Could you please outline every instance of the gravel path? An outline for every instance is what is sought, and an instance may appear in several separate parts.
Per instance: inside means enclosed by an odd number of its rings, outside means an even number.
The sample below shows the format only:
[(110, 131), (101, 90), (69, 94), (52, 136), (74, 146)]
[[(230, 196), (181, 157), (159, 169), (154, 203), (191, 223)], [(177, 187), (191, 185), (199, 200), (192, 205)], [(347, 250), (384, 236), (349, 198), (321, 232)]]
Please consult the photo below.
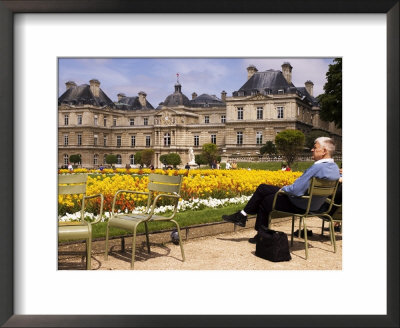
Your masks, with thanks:
[[(317, 218), (311, 218), (307, 220), (308, 229), (312, 229), (314, 235), (308, 238), (309, 244), (309, 258), (305, 261), (304, 240), (295, 237), (293, 246), (290, 248), (292, 260), (287, 262), (273, 263), (255, 256), (255, 245), (249, 243), (248, 238), (254, 236), (255, 232), (253, 228), (241, 229), (235, 232), (228, 232), (215, 235), (189, 239), (184, 241), (184, 247), (186, 262), (182, 261), (180, 247), (169, 242), (165, 243), (155, 242), (151, 244), (151, 253), (148, 255), (143, 238), (139, 240), (136, 247), (135, 270), (342, 270), (342, 233), (336, 233), (337, 252), (333, 254), (333, 248), (330, 244), (328, 231), (322, 236), (320, 235), (321, 229), (321, 220)], [(104, 241), (95, 242), (93, 247), (92, 270), (129, 270), (131, 255), (131, 238), (126, 238), (126, 252), (120, 253), (120, 240), (114, 240), (111, 244), (111, 250), (108, 261), (104, 261)], [(77, 253), (78, 247), (81, 253), (84, 249), (84, 243), (78, 246), (59, 246), (59, 269), (70, 269), (75, 270), (84, 269), (85, 262), (81, 255)], [(291, 219), (284, 219), (283, 221), (272, 224), (272, 229), (287, 232), (290, 243)], [(76, 251), (71, 255), (63, 255), (72, 250)], [(297, 222), (295, 229), (299, 228)], [(150, 241), (154, 240), (151, 235)]]

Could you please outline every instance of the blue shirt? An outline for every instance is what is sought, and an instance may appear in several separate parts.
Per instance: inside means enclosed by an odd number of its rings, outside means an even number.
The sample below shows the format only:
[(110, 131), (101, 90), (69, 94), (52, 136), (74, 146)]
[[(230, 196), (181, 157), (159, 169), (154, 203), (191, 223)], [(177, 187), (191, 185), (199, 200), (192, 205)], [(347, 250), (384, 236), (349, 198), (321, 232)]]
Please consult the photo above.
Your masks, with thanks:
[[(300, 176), (292, 185), (285, 186), (281, 189), (289, 194), (289, 198), (293, 204), (297, 207), (302, 209), (306, 209), (308, 200), (299, 198), (299, 196), (305, 195), (309, 187), (310, 178), (314, 177), (331, 180), (338, 180), (340, 177), (339, 169), (336, 163), (334, 163), (333, 159), (329, 158), (330, 159), (324, 159), (317, 161)], [(325, 197), (315, 196), (312, 200), (310, 208), (311, 211), (315, 211), (319, 209), (325, 201)]]

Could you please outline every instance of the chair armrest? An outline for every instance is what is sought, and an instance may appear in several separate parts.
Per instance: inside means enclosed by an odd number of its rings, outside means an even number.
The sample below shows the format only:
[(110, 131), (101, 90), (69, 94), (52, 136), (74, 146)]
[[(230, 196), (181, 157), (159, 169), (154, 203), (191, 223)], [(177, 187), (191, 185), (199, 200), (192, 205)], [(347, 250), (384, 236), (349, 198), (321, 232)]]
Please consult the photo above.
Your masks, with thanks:
[[(290, 194), (282, 190), (280, 190), (275, 194), (272, 206), (272, 211), (276, 210), (275, 208), (277, 197), (282, 194), (285, 195), (290, 195)], [(305, 199), (309, 199), (310, 197), (311, 196), (304, 195), (302, 196), (296, 196), (296, 198)], [(306, 213), (308, 213), (308, 210), (306, 210)]]
[(111, 215), (114, 215), (115, 205), (115, 204), (118, 194), (123, 193), (131, 193), (138, 194), (149, 195), (149, 193), (145, 192), (136, 191), (130, 190), (118, 190), (115, 194), (113, 200), (112, 207), (112, 211)]
[[(145, 220), (148, 220), (153, 216), (157, 201), (162, 197), (172, 198), (176, 198), (178, 200), (181, 198), (180, 194), (158, 194), (154, 199), (150, 212), (149, 213), (149, 217)], [(166, 217), (166, 219), (172, 219), (175, 215), (177, 211), (177, 207), (178, 201), (177, 201), (175, 205), (174, 210), (171, 216), (170, 217)]]
[(92, 224), (96, 224), (97, 223), (101, 220), (102, 216), (104, 200), (104, 198), (103, 194), (95, 194), (97, 195), (85, 196), (83, 198), (84, 200), (87, 199), (98, 197), (100, 197), (101, 201), (100, 211), (98, 216)]

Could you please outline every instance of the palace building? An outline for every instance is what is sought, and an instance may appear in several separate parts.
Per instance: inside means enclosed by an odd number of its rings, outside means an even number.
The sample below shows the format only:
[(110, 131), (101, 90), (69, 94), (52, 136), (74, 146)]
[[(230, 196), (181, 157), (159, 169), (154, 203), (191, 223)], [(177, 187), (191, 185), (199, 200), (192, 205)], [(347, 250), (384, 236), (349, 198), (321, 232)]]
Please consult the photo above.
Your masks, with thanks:
[(60, 167), (68, 164), (70, 154), (81, 154), (82, 167), (95, 168), (105, 164), (106, 154), (116, 154), (119, 165), (134, 164), (134, 153), (149, 148), (155, 150), (154, 167), (161, 167), (160, 156), (171, 152), (180, 154), (183, 165), (188, 161), (188, 151), (191, 146), (195, 154), (199, 154), (204, 143), (213, 143), (217, 145), (224, 160), (240, 157), (257, 157), (261, 146), (270, 140), (274, 141), (276, 134), (286, 129), (297, 129), (306, 134), (314, 130), (326, 132), (335, 140), (338, 150), (341, 151), (341, 130), (336, 128), (334, 123), (322, 121), (319, 115), (320, 110), (317, 99), (313, 95), (313, 82), (307, 80), (303, 87), (295, 87), (292, 82), (292, 66), (286, 62), (282, 64), (282, 71), (276, 70), (259, 71), (251, 64), (247, 69), (247, 81), (229, 97), (223, 90), (219, 98), (215, 95), (191, 93), (191, 100), (182, 91), (182, 86), (178, 81), (174, 86), (174, 92), (155, 108), (150, 104), (144, 91), (138, 92), (138, 96), (127, 96), (121, 93), (117, 95), (117, 101), (112, 101), (100, 87), (100, 81), (93, 79), (88, 84), (78, 85), (71, 81), (66, 82), (66, 91), (58, 98), (58, 162)]

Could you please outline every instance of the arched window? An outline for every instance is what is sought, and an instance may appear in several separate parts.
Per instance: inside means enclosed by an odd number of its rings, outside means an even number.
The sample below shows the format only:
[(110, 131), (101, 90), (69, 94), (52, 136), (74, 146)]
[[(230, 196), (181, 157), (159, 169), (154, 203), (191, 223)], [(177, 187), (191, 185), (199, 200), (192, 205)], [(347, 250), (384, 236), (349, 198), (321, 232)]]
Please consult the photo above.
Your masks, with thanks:
[(122, 164), (122, 160), (121, 155), (117, 155), (117, 164)]
[(130, 164), (132, 165), (136, 164), (134, 162), (134, 155), (132, 155), (134, 154), (130, 155)]
[(68, 154), (64, 154), (64, 165), (68, 165), (69, 163), (69, 158)]
[(170, 133), (165, 133), (164, 136), (164, 146), (170, 146), (171, 144), (171, 138)]

